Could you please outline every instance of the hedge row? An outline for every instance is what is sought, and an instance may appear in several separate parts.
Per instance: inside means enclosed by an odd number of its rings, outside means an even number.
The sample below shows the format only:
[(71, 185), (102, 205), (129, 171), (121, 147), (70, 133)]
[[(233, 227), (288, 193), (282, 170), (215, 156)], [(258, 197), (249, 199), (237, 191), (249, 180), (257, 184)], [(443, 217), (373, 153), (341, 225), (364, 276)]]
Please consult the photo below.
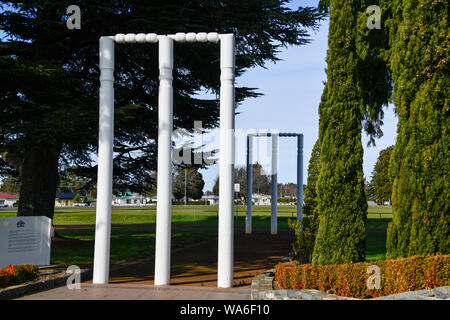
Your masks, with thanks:
[[(296, 261), (278, 264), (276, 268), (275, 280), (282, 289), (314, 289), (341, 296), (357, 298), (371, 298), (404, 292), (435, 288), (450, 285), (450, 255), (423, 255), (417, 256), (372, 262), (350, 263), (346, 264), (314, 266), (310, 264), (302, 265)], [(373, 272), (367, 273), (369, 265), (377, 265), (380, 269), (380, 289), (368, 289), (367, 281), (371, 275), (374, 280)]]
[(279, 203), (292, 203), (296, 204), (296, 198), (278, 198), (277, 201)]
[(22, 264), (24, 265), (9, 265), (3, 269), (0, 269), (0, 288), (8, 286), (22, 283), (36, 278), (38, 274), (38, 265)]

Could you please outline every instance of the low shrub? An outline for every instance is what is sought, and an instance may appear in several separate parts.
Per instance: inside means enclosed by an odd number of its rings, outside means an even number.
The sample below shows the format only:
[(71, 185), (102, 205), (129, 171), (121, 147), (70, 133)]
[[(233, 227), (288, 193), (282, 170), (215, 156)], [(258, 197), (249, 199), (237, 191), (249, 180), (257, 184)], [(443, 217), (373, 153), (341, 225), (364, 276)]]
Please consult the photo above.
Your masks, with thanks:
[(21, 265), (7, 265), (4, 269), (0, 269), (0, 288), (18, 284), (31, 280), (36, 278), (38, 274), (38, 265), (23, 264)]
[[(209, 205), (209, 202), (207, 201), (200, 200), (198, 201), (189, 201), (188, 200), (187, 205), (191, 206), (196, 205), (198, 206)], [(185, 204), (184, 200), (179, 201), (173, 200), (172, 203), (174, 205), (185, 205)]]
[[(450, 255), (422, 255), (405, 258), (401, 258), (371, 262), (350, 263), (346, 264), (315, 266), (308, 264), (301, 264), (297, 261), (278, 264), (276, 268), (275, 279), (281, 289), (314, 289), (341, 296), (357, 298), (371, 298), (404, 292), (435, 288), (450, 285)], [(377, 265), (380, 270), (380, 289), (368, 289), (367, 280), (374, 274), (367, 271), (370, 265)]]
[(302, 220), (294, 219), (289, 219), (288, 224), (289, 228), (294, 230), (295, 235), (295, 239), (292, 244), (293, 251), (297, 255), (299, 260), (303, 263), (311, 263), (317, 233), (319, 224), (319, 217), (316, 213), (312, 215), (304, 215)]
[(294, 198), (278, 198), (277, 201), (279, 203), (289, 203), (296, 204), (296, 199)]

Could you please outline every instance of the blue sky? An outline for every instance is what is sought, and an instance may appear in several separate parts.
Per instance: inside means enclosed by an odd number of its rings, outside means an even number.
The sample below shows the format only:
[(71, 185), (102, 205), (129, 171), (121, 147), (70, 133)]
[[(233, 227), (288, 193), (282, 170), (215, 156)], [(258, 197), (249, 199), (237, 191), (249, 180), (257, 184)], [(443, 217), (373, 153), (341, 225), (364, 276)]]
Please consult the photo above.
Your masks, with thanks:
[[(308, 164), (313, 146), (318, 136), (318, 108), (323, 88), (323, 81), (327, 80), (325, 75), (328, 28), (328, 21), (323, 21), (319, 31), (311, 34), (312, 43), (297, 47), (289, 47), (278, 55), (283, 60), (275, 64), (267, 64), (267, 69), (259, 68), (250, 69), (243, 76), (236, 79), (236, 86), (245, 86), (258, 88), (264, 96), (254, 99), (247, 99), (237, 110), (241, 113), (236, 116), (235, 126), (237, 130), (260, 129), (277, 129), (281, 132), (298, 132), (304, 134), (304, 183), (306, 184)], [(391, 104), (385, 111), (383, 128), (384, 136), (376, 141), (376, 147), (367, 147), (368, 138), (363, 132), (364, 160), (363, 167), (365, 177), (370, 179), (372, 171), (380, 151), (385, 148), (395, 143), (397, 120), (393, 110)], [(279, 162), (278, 183), (296, 182), (296, 140), (291, 138), (281, 138), (279, 144)], [(218, 165), (214, 165), (205, 170), (201, 170), (205, 181), (205, 190), (211, 190), (218, 175)], [(245, 166), (245, 149), (237, 146), (236, 161), (238, 166)], [(292, 1), (289, 7), (306, 6), (317, 6), (318, 0)], [(260, 147), (267, 143), (267, 148), (270, 153), (270, 143), (261, 138), (257, 140)], [(255, 152), (253, 161), (258, 161), (257, 155)], [(270, 164), (266, 167), (266, 172), (270, 172)]]

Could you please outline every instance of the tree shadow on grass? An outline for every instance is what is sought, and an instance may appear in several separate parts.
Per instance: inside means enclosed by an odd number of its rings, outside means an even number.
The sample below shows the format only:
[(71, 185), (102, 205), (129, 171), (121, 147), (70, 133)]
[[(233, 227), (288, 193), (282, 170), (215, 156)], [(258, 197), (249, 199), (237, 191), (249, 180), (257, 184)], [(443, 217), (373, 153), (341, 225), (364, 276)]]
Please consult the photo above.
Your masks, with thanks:
[[(90, 267), (93, 263), (95, 239), (95, 228), (74, 229), (58, 229), (60, 237), (52, 238), (51, 255), (51, 260), (53, 264), (73, 265), (73, 264), (85, 267)], [(154, 254), (155, 246), (155, 233), (153, 229), (144, 229), (140, 228), (134, 229), (111, 228), (111, 234), (110, 255), (111, 263), (119, 263), (143, 258)], [(172, 248), (175, 249), (201, 240), (213, 236), (215, 233), (210, 230), (172, 230)]]

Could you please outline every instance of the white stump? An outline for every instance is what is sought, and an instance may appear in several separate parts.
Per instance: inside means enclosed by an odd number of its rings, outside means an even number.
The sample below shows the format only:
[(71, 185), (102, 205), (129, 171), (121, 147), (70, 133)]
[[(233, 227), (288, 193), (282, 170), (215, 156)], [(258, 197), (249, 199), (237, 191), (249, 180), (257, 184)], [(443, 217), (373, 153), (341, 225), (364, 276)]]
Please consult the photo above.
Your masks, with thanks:
[(173, 41), (170, 37), (164, 36), (159, 36), (159, 60), (160, 76), (158, 121), (158, 152), (157, 175), (157, 206), (155, 262), (155, 272), (154, 285), (168, 285), (170, 281), (171, 218), (172, 169), (172, 163), (171, 140), (173, 124), (173, 90), (172, 86), (173, 52)]
[(114, 42), (112, 37), (100, 37), (100, 86), (99, 109), (99, 134), (98, 157), (97, 195), (96, 212), (96, 223), (95, 240), (94, 259), (93, 284), (103, 284), (108, 283), (109, 277), (110, 243), (112, 194), (113, 154), (113, 136), (114, 114), (114, 90), (113, 85), (114, 79), (113, 75), (114, 69)]
[(233, 286), (233, 245), (234, 227), (233, 220), (234, 198), (233, 194), (234, 186), (234, 106), (235, 102), (234, 79), (234, 69), (235, 65), (234, 48), (234, 35), (230, 34), (220, 35), (220, 58), (221, 76), (220, 99), (220, 137), (219, 184), (219, 214), (218, 247), (218, 287), (227, 288)]

